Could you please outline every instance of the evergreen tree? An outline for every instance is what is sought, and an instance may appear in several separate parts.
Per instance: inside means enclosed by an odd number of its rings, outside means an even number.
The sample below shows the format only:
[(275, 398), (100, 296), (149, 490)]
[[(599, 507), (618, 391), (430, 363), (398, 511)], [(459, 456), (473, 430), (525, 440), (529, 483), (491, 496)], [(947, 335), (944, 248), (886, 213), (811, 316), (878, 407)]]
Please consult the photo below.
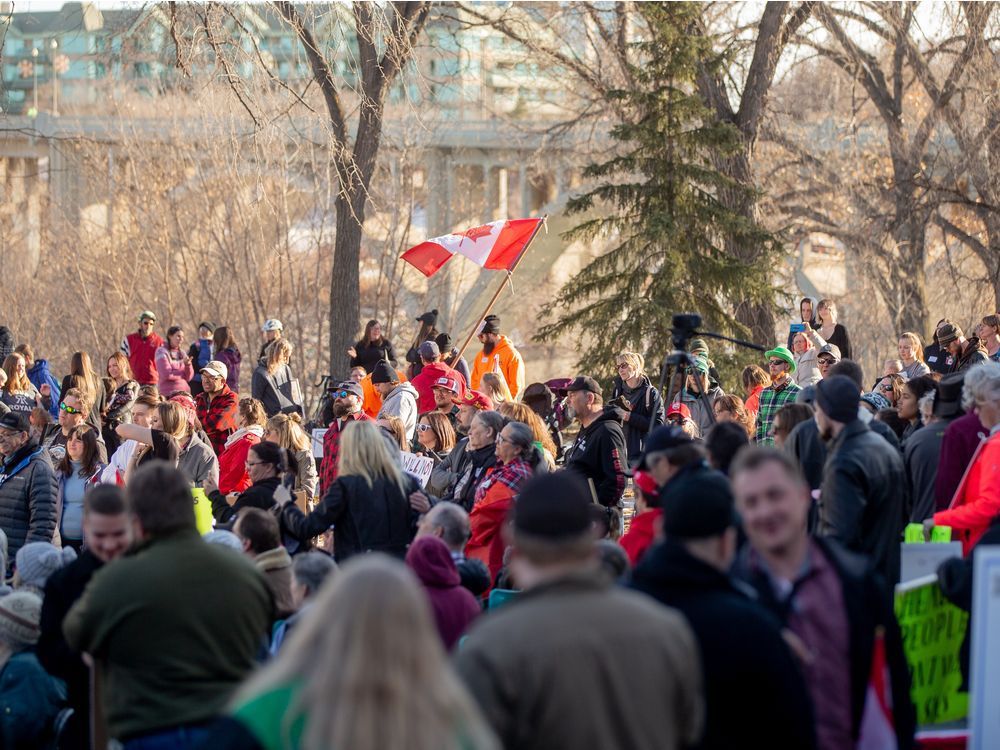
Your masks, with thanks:
[[(728, 64), (727, 56), (718, 54), (698, 23), (703, 7), (694, 2), (638, 4), (648, 32), (638, 44), (641, 63), (632, 66), (632, 88), (611, 92), (610, 102), (620, 114), (620, 122), (610, 133), (618, 145), (610, 159), (588, 167), (583, 174), (598, 181), (598, 187), (568, 203), (569, 214), (591, 211), (597, 217), (587, 219), (566, 234), (567, 240), (605, 238), (613, 245), (566, 284), (544, 312), (550, 321), (538, 331), (539, 341), (570, 331), (581, 335), (581, 363), (606, 374), (612, 370), (614, 353), (628, 348), (645, 354), (652, 375), (670, 347), (670, 324), (673, 313), (699, 312), (706, 329), (737, 335), (749, 334), (733, 316), (737, 304), (746, 300), (774, 304), (777, 292), (772, 283), (773, 268), (781, 252), (779, 240), (760, 226), (726, 208), (718, 197), (752, 190), (715, 170), (712, 159), (738, 150), (740, 134), (732, 124), (719, 121), (698, 94), (695, 82), (700, 70), (715, 72)], [(727, 240), (758, 247), (763, 261), (750, 266), (724, 251)]]

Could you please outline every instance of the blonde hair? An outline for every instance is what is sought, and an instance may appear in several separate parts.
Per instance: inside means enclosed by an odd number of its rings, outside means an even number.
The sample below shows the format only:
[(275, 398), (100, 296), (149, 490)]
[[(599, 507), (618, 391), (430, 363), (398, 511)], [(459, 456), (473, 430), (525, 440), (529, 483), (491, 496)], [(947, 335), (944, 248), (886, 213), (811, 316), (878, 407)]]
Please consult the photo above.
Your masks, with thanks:
[(286, 363), (286, 359), (290, 360), (293, 348), (290, 342), (283, 337), (274, 340), (268, 347), (266, 355), (267, 359), (266, 364), (266, 368), (268, 373), (273, 375), (281, 365)]
[(9, 394), (30, 392), (32, 387), (29, 379), (26, 373), (19, 377), (17, 373), (18, 367), (18, 362), (26, 363), (24, 357), (18, 353), (11, 353), (3, 360), (3, 369), (7, 375), (7, 379), (3, 386), (3, 390)]
[(557, 453), (556, 447), (549, 431), (539, 415), (527, 405), (519, 402), (502, 403), (496, 410), (509, 420), (524, 423), (531, 429), (534, 436), (534, 441), (540, 443), (545, 451), (554, 459)]
[(262, 404), (258, 399), (252, 398), (243, 398), (238, 401), (238, 411), (243, 420), (245, 426), (251, 426), (253, 425), (264, 426), (267, 419), (266, 412)]
[(493, 372), (489, 372), (482, 375), (480, 388), (495, 404), (503, 402), (512, 401), (513, 397), (506, 382), (503, 377)]
[(622, 351), (615, 356), (616, 365), (623, 362), (629, 365), (640, 377), (645, 375), (644, 364), (644, 357), (639, 353), (628, 351)]
[(340, 439), (338, 475), (343, 476), (361, 476), (371, 488), (376, 479), (383, 478), (394, 484), (405, 494), (407, 489), (405, 478), (398, 461), (391, 451), (388, 444), (375, 425), (368, 421), (356, 421), (348, 424)]
[[(290, 747), (291, 731), (296, 722), (304, 721), (300, 750), (407, 748), (411, 750), (494, 750), (500, 747), (480, 712), (450, 666), (418, 579), (403, 565), (379, 553), (350, 559), (316, 594), (311, 610), (291, 635), (278, 657), (247, 683), (234, 698), (234, 707), (290, 684), (300, 685), (280, 719), (283, 746)], [(359, 422), (346, 431), (344, 438), (363, 424)]]
[(914, 354), (914, 358), (918, 361), (923, 362), (924, 358), (922, 344), (920, 337), (915, 332), (904, 332), (899, 337), (899, 341), (906, 340), (911, 344)]
[(157, 404), (157, 409), (161, 424), (162, 431), (179, 440), (185, 435), (188, 428), (187, 416), (182, 406), (174, 401), (167, 401)]
[(301, 416), (297, 413), (290, 414), (279, 413), (268, 419), (265, 426), (265, 430), (277, 432), (278, 436), (278, 443), (281, 447), (293, 452), (311, 448), (311, 440), (301, 426)]

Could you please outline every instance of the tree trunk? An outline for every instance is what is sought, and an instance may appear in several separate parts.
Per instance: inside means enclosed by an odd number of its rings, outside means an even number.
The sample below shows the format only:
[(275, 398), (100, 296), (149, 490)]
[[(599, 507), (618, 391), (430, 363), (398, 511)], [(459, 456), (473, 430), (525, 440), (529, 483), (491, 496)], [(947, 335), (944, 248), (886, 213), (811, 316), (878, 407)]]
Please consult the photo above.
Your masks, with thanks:
[(913, 210), (913, 201), (903, 198), (903, 205), (897, 205), (897, 217), (908, 217), (901, 220), (892, 233), (892, 238), (897, 248), (898, 256), (883, 273), (890, 273), (896, 278), (893, 283), (896, 288), (895, 299), (884, 299), (894, 319), (898, 333), (913, 331), (923, 334), (927, 331), (929, 312), (927, 307), (925, 240), (927, 218), (924, 211)]
[(360, 296), (359, 273), (362, 226), (355, 218), (355, 211), (362, 217), (365, 201), (363, 197), (354, 196), (353, 204), (343, 191), (335, 202), (336, 218), (336, 232), (330, 290), (329, 309), (330, 374), (336, 379), (347, 378), (349, 359), (346, 350), (354, 344), (360, 317)]

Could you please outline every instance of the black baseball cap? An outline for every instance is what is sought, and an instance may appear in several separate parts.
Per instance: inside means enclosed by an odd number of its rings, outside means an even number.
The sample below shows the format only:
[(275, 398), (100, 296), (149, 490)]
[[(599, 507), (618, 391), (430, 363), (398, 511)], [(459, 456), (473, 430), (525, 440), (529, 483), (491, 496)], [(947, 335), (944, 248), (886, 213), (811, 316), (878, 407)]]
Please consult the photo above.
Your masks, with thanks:
[(728, 479), (723, 474), (700, 465), (673, 478), (660, 492), (660, 505), (663, 509), (662, 526), (665, 535), (679, 539), (701, 539), (720, 535), (737, 521), (734, 505), (734, 500)]
[(363, 399), (364, 395), (363, 389), (361, 385), (354, 381), (346, 381), (338, 384), (338, 385), (336, 390), (342, 390), (357, 396), (358, 397)]
[(631, 470), (648, 470), (647, 459), (649, 454), (661, 452), (692, 443), (693, 439), (677, 425), (665, 425), (655, 429), (647, 438), (643, 452)]
[(587, 391), (598, 395), (602, 395), (602, 390), (599, 384), (594, 378), (587, 376), (578, 376), (567, 386), (566, 390), (570, 392), (575, 391)]
[(575, 538), (591, 530), (591, 499), (589, 487), (579, 475), (569, 470), (535, 476), (523, 485), (512, 513), (515, 531), (531, 536), (555, 540), (561, 540)]
[(0, 428), (14, 432), (27, 432), (31, 429), (28, 415), (22, 412), (11, 411), (0, 417)]

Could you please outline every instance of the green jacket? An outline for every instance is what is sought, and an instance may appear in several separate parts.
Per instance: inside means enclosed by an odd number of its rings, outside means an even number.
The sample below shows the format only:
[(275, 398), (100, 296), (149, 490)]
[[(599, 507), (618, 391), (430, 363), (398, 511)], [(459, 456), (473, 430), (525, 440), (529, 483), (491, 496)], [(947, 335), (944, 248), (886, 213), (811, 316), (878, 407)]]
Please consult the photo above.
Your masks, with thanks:
[(274, 603), (266, 582), (250, 561), (229, 549), (205, 543), (193, 528), (146, 541), (124, 558), (100, 569), (64, 620), (63, 631), (70, 646), (100, 659), (104, 667), (103, 700), (109, 733), (119, 740), (148, 732), (211, 720), (221, 712), (233, 691), (255, 666), (255, 658), (262, 650), (274, 613)]

